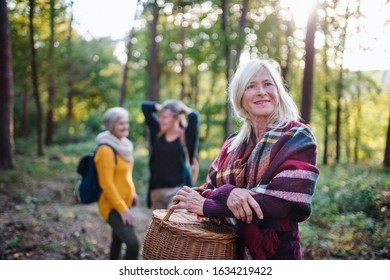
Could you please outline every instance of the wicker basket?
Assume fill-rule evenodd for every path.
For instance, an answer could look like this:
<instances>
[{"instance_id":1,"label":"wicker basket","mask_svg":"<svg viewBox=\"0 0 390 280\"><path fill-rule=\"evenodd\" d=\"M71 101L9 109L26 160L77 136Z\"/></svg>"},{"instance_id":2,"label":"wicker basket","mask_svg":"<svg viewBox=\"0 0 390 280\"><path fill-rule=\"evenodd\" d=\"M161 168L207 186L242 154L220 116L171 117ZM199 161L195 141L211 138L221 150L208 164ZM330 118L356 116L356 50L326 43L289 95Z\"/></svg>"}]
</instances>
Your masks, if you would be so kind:
<instances>
[{"instance_id":1,"label":"wicker basket","mask_svg":"<svg viewBox=\"0 0 390 280\"><path fill-rule=\"evenodd\" d=\"M188 212L176 212L164 210L154 210L151 224L145 237L143 248L143 259L148 260L202 260L213 259L218 260L235 259L236 248L235 241L236 235L233 228L225 225L218 225L211 222L199 221L196 215Z\"/></svg>"}]
</instances>

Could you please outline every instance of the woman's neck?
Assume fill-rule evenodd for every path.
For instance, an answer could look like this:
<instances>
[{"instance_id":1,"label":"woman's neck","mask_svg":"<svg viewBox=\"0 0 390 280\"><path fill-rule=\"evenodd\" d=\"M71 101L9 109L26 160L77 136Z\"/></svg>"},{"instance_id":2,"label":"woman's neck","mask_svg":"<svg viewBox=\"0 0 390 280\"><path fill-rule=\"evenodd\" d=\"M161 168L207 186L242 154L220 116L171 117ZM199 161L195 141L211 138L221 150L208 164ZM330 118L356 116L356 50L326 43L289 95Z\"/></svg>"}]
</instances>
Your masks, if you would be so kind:
<instances>
[{"instance_id":1,"label":"woman's neck","mask_svg":"<svg viewBox=\"0 0 390 280\"><path fill-rule=\"evenodd\" d=\"M165 137L168 142L170 142L177 139L179 137L180 137L183 132L183 130L179 127L173 127L173 128L167 131L166 130Z\"/></svg>"},{"instance_id":2,"label":"woman's neck","mask_svg":"<svg viewBox=\"0 0 390 280\"><path fill-rule=\"evenodd\" d=\"M115 134L111 131L110 130L110 134L119 140L122 140L123 136Z\"/></svg>"},{"instance_id":3,"label":"woman's neck","mask_svg":"<svg viewBox=\"0 0 390 280\"><path fill-rule=\"evenodd\" d=\"M256 142L258 142L263 138L265 134L268 130L268 122L267 122L263 120L254 120L256 121L252 121L252 128L254 133L256 137Z\"/></svg>"}]
</instances>

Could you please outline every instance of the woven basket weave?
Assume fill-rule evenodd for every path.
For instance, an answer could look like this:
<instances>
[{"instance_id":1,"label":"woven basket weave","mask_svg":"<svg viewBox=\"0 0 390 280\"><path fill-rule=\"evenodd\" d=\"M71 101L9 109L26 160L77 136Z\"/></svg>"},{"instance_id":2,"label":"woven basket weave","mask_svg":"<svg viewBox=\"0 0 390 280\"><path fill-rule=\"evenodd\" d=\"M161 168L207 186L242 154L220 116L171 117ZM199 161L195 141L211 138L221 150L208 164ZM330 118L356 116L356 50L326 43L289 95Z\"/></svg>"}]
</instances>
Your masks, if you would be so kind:
<instances>
[{"instance_id":1,"label":"woven basket weave","mask_svg":"<svg viewBox=\"0 0 390 280\"><path fill-rule=\"evenodd\" d=\"M164 210L153 210L152 220L145 238L143 248L143 259L148 260L206 260L211 259L220 260L235 259L236 250L235 239L236 235L234 229L225 225L218 225L211 222L199 221L196 215L186 212L175 212Z\"/></svg>"}]
</instances>

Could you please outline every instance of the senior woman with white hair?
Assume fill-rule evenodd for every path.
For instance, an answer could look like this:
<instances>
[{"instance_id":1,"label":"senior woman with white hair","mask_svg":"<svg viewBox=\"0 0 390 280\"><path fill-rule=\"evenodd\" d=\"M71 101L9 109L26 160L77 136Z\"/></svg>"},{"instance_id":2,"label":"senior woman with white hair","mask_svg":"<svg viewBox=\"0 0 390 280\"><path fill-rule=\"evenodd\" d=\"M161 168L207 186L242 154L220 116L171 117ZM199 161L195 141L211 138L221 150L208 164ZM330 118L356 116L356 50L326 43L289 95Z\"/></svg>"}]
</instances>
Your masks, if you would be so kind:
<instances>
[{"instance_id":1,"label":"senior woman with white hair","mask_svg":"<svg viewBox=\"0 0 390 280\"><path fill-rule=\"evenodd\" d=\"M96 139L99 146L96 152L94 159L98 175L99 183L103 191L98 202L99 211L102 217L108 222L112 229L112 241L110 251L110 259L119 259L121 251L122 241L127 245L125 259L138 259L139 243L134 231L132 215L130 209L132 205L137 204L138 200L132 177L133 163L133 145L131 141L127 139L129 128L128 111L120 107L115 107L107 110L103 116L103 122L106 130L98 135Z\"/></svg>"},{"instance_id":2,"label":"senior woman with white hair","mask_svg":"<svg viewBox=\"0 0 390 280\"><path fill-rule=\"evenodd\" d=\"M315 138L309 126L300 123L298 111L292 99L284 88L280 74L271 62L255 59L239 67L230 83L229 97L236 114L243 122L241 129L226 140L218 156L210 166L206 182L201 187L204 191L200 194L192 189L184 187L174 196L173 201L177 203L171 209L186 209L201 216L212 218L219 217L227 217L236 219L225 219L236 224L238 232L239 258L248 259L301 259L300 242L298 223L308 218L311 212L311 202L319 172L316 163L317 147Z\"/></svg>"}]
</instances>

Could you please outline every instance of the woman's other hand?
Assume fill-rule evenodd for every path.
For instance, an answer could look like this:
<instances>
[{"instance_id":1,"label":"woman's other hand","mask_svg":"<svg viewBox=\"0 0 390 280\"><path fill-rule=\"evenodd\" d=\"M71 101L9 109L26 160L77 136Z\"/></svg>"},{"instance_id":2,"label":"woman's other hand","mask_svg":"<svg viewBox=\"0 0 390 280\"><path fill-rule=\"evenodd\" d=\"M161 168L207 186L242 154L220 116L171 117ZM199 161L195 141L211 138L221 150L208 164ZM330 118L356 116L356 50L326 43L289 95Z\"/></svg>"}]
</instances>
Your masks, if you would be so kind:
<instances>
[{"instance_id":1,"label":"woman's other hand","mask_svg":"<svg viewBox=\"0 0 390 280\"><path fill-rule=\"evenodd\" d=\"M202 216L203 214L203 206L206 199L206 198L202 197L198 192L186 186L184 186L179 190L173 198L172 200L174 205L171 206L171 209L185 209L195 214Z\"/></svg>"},{"instance_id":2,"label":"woman's other hand","mask_svg":"<svg viewBox=\"0 0 390 280\"><path fill-rule=\"evenodd\" d=\"M123 224L127 225L132 226L132 217L131 213L129 209L127 209L127 210L121 213L120 214Z\"/></svg>"},{"instance_id":3,"label":"woman's other hand","mask_svg":"<svg viewBox=\"0 0 390 280\"><path fill-rule=\"evenodd\" d=\"M139 204L139 198L137 194L135 192L133 199L132 206L138 206Z\"/></svg>"},{"instance_id":4,"label":"woman's other hand","mask_svg":"<svg viewBox=\"0 0 390 280\"><path fill-rule=\"evenodd\" d=\"M252 208L256 214L260 218L258 219L263 219L263 214L261 209L259 205L256 201L251 195L256 193L249 190L240 188L234 188L231 192L227 200L227 206L232 212L237 219L249 223L251 223L253 219L253 213Z\"/></svg>"}]
</instances>

